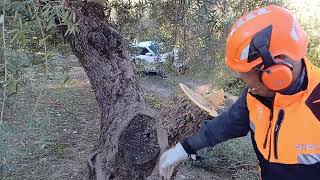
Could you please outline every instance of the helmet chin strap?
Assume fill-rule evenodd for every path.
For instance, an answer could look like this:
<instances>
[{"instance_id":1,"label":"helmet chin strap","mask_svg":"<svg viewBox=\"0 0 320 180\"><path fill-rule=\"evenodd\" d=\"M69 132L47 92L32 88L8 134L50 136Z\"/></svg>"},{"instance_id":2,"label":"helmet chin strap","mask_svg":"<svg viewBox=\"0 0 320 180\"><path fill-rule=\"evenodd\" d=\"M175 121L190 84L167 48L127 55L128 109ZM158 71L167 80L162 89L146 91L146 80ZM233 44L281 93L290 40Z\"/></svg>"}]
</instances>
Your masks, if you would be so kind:
<instances>
[{"instance_id":1,"label":"helmet chin strap","mask_svg":"<svg viewBox=\"0 0 320 180\"><path fill-rule=\"evenodd\" d=\"M266 69L276 64L276 63L272 55L269 50L269 44L271 37L272 29L272 25L269 26L260 32L256 34L253 38L253 45L254 47L258 52L263 61L264 69Z\"/></svg>"},{"instance_id":2,"label":"helmet chin strap","mask_svg":"<svg viewBox=\"0 0 320 180\"><path fill-rule=\"evenodd\" d=\"M265 72L269 74L271 73L270 70L266 69L263 69L255 68L255 70L261 72Z\"/></svg>"}]
</instances>

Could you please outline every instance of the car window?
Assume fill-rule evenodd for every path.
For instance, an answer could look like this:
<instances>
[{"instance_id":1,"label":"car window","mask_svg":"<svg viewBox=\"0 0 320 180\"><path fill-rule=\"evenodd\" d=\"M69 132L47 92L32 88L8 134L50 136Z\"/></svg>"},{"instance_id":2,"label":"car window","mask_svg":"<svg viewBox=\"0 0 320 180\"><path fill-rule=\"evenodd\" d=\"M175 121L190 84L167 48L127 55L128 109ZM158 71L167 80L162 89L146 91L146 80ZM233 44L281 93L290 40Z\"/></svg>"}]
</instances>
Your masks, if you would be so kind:
<instances>
[{"instance_id":1,"label":"car window","mask_svg":"<svg viewBox=\"0 0 320 180\"><path fill-rule=\"evenodd\" d=\"M155 54L159 54L160 46L158 43L152 43L149 47Z\"/></svg>"},{"instance_id":2,"label":"car window","mask_svg":"<svg viewBox=\"0 0 320 180\"><path fill-rule=\"evenodd\" d=\"M146 48L140 47L131 47L131 53L134 55L144 55L150 51Z\"/></svg>"},{"instance_id":3,"label":"car window","mask_svg":"<svg viewBox=\"0 0 320 180\"><path fill-rule=\"evenodd\" d=\"M141 52L138 54L143 55L144 55L150 51L146 48L143 48Z\"/></svg>"}]
</instances>

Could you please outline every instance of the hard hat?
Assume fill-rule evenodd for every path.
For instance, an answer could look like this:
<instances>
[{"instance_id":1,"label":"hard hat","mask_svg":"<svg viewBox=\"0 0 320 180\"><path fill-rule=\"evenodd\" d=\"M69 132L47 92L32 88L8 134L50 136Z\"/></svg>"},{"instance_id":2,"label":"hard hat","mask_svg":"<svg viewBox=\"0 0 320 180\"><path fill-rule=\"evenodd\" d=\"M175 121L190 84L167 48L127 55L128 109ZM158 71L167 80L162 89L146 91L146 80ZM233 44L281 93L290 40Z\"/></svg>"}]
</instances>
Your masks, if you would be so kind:
<instances>
[{"instance_id":1,"label":"hard hat","mask_svg":"<svg viewBox=\"0 0 320 180\"><path fill-rule=\"evenodd\" d=\"M231 69L238 72L248 72L261 63L265 71L262 72L262 81L269 89L276 90L280 90L285 88L291 84L292 78L292 66L289 62L273 58L279 55L284 55L295 61L300 61L305 55L307 51L307 36L293 15L285 8L273 5L271 5L266 7L257 9L246 14L237 20L232 27L227 39L226 50L226 64Z\"/></svg>"}]
</instances>

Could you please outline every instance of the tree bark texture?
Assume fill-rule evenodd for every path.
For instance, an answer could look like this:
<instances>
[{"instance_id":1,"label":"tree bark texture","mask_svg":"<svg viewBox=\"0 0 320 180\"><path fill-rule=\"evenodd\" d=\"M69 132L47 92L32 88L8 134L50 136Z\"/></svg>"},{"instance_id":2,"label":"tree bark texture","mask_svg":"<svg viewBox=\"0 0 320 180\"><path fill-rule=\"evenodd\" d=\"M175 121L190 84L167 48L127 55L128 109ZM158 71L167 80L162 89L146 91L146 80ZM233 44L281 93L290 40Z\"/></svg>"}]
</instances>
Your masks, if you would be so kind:
<instances>
[{"instance_id":1,"label":"tree bark texture","mask_svg":"<svg viewBox=\"0 0 320 180\"><path fill-rule=\"evenodd\" d=\"M157 161L159 150L155 126L155 113L148 109L142 95L142 91L134 76L132 65L129 59L127 43L121 35L119 34L106 22L102 5L96 2L76 1L65 1L67 7L72 9L76 14L80 32L76 35L71 35L65 38L70 44L74 53L86 72L96 96L96 99L101 109L101 128L99 141L88 160L90 179L144 179L150 174Z\"/></svg>"},{"instance_id":2,"label":"tree bark texture","mask_svg":"<svg viewBox=\"0 0 320 180\"><path fill-rule=\"evenodd\" d=\"M142 91L138 83L135 78L132 65L129 59L127 41L110 26L105 18L103 6L97 2L80 1L76 0L66 0L65 5L76 13L78 26L80 30L78 34L65 36L65 39L69 42L73 52L76 55L87 74L101 110L101 128L99 142L95 147L88 159L89 177L91 179L106 180L110 179L123 180L138 180L145 179L152 174L156 176L157 172L157 164L160 152L172 146L186 136L190 135L196 131L200 122L209 116L184 96L173 96L170 104L159 113L148 108L144 100ZM66 31L65 27L61 27L62 34Z\"/></svg>"}]
</instances>

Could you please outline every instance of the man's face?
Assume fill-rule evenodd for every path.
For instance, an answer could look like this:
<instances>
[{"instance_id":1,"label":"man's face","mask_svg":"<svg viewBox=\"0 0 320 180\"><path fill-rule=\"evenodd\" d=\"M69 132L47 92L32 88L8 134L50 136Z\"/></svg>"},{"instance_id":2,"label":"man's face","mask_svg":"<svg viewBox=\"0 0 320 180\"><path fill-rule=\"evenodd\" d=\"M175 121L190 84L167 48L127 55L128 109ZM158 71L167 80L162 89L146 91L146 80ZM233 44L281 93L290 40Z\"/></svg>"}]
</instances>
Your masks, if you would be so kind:
<instances>
[{"instance_id":1,"label":"man's face","mask_svg":"<svg viewBox=\"0 0 320 180\"><path fill-rule=\"evenodd\" d=\"M275 92L270 90L261 82L260 83L259 77L261 72L260 72L255 69L252 70L248 72L242 73L238 73L239 77L240 78L246 83L249 89L249 90L252 94L261 96L266 97L271 97L275 95Z\"/></svg>"}]
</instances>

